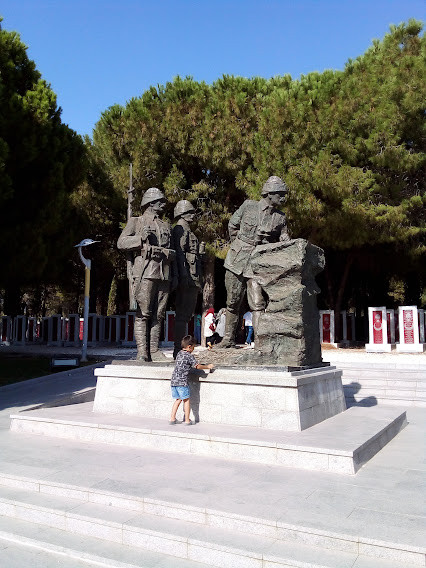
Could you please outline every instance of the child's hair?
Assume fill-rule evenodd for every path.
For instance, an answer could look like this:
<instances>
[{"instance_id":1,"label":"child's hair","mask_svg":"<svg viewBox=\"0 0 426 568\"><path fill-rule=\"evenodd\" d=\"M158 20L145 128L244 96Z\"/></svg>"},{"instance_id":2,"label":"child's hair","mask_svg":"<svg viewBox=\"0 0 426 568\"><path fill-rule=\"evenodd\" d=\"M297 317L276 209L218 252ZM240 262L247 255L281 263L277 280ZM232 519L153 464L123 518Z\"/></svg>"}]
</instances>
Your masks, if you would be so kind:
<instances>
[{"instance_id":1,"label":"child's hair","mask_svg":"<svg viewBox=\"0 0 426 568\"><path fill-rule=\"evenodd\" d=\"M181 345L182 349L183 349L191 345L196 345L196 342L193 336L191 335L187 335L185 336L184 336L181 342Z\"/></svg>"}]
</instances>

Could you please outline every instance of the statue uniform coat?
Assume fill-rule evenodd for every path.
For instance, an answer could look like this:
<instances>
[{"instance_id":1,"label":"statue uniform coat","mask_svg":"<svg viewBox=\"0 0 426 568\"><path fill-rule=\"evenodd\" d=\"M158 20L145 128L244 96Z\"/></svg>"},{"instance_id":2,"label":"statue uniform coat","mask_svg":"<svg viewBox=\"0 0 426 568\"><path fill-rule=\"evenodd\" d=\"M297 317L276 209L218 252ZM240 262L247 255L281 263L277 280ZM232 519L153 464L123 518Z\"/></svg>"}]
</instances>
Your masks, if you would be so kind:
<instances>
[{"instance_id":1,"label":"statue uniform coat","mask_svg":"<svg viewBox=\"0 0 426 568\"><path fill-rule=\"evenodd\" d=\"M195 234L191 231L189 223L181 218L173 229L173 239L176 249L176 260L178 276L178 285L176 293L176 308L174 352L175 356L181 348L181 341L186 331L186 325L194 313L198 296L202 286L202 270L200 248L198 240Z\"/></svg>"},{"instance_id":2,"label":"statue uniform coat","mask_svg":"<svg viewBox=\"0 0 426 568\"><path fill-rule=\"evenodd\" d=\"M132 281L134 292L138 305L135 321L135 337L143 346L145 342L145 326L149 324L148 336L150 340L151 353L158 351L158 344L170 289L170 283L174 275L173 265L175 257L171 228L169 223L160 219L158 215L147 209L141 217L131 217L119 238L117 245L119 249L134 253L132 276Z\"/></svg>"},{"instance_id":3,"label":"statue uniform coat","mask_svg":"<svg viewBox=\"0 0 426 568\"><path fill-rule=\"evenodd\" d=\"M271 242L285 241L290 240L287 231L286 217L284 213L270 206L264 198L259 201L246 200L232 216L228 226L230 235L232 242L224 263L225 268L234 274L248 279L253 277L250 265L250 257L256 245Z\"/></svg>"}]
</instances>

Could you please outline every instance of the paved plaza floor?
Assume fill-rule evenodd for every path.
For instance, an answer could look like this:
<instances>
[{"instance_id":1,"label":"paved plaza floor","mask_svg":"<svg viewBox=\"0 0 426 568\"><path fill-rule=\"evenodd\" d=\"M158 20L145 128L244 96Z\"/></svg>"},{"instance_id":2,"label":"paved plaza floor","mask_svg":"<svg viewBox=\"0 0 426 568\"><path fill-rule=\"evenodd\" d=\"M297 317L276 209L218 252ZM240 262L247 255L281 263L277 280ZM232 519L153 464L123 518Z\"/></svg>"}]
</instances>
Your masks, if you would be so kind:
<instances>
[{"instance_id":1,"label":"paved plaza floor","mask_svg":"<svg viewBox=\"0 0 426 568\"><path fill-rule=\"evenodd\" d=\"M191 521L191 507L220 510L225 513L263 519L279 519L289 525L311 526L325 534L352 533L372 541L400 543L409 548L421 550L425 542L425 472L426 408L407 408L408 425L355 475L351 476L219 459L69 440L11 432L9 415L39 404L48 403L95 385L93 368L105 364L101 362L93 365L0 388L0 476L19 476L36 479L52 484L83 485L96 491L108 491L161 502L173 501L189 508L187 521ZM0 565L8 568L43 567L79 568L96 564L49 553L0 538ZM426 355L367 354L356 350L326 350L323 358L338 366L339 361L396 361L400 364L426 366ZM356 556L345 565L336 551L336 565L332 560L333 551L328 550L328 564L318 561L311 566L350 566L354 568L398 567L412 566L391 557L387 560ZM201 568L204 564L171 557L167 560L148 557L144 566L179 568ZM113 358L134 356L135 350L126 348L90 353L99 356ZM8 521L0 517L0 535L7 529ZM108 547L108 542L100 541L99 547Z\"/></svg>"}]
</instances>

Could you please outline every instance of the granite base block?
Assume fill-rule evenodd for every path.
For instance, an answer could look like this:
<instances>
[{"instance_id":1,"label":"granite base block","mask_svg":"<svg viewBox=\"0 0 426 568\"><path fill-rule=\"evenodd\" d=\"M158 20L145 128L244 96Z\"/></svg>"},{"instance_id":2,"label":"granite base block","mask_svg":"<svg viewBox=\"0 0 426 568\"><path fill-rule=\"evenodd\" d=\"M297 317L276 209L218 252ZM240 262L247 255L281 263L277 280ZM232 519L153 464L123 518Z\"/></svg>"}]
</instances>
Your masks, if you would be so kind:
<instances>
[{"instance_id":1,"label":"granite base block","mask_svg":"<svg viewBox=\"0 0 426 568\"><path fill-rule=\"evenodd\" d=\"M276 367L219 367L212 373L200 371L191 374L190 381L192 418L197 422L257 427L269 430L302 431L344 411L346 407L340 371L330 365L316 368L298 370ZM171 403L170 380L172 369L169 364L129 365L125 361L122 365L114 364L95 370L97 383L94 407L94 412L160 418L169 412Z\"/></svg>"}]
</instances>

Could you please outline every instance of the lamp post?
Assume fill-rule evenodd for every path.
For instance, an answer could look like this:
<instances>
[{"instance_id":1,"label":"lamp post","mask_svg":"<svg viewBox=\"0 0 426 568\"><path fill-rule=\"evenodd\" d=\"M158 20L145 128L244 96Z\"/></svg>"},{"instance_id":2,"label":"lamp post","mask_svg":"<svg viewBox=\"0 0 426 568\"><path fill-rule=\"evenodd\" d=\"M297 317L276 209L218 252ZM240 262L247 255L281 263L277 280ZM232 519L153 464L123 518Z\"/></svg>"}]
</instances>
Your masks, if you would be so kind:
<instances>
[{"instance_id":1,"label":"lamp post","mask_svg":"<svg viewBox=\"0 0 426 568\"><path fill-rule=\"evenodd\" d=\"M75 245L75 248L78 248L80 257L85 267L85 281L84 304L83 338L82 353L81 362L87 362L87 352L88 330L89 297L90 295L90 282L91 260L84 257L82 253L82 247L90 245L101 241L95 241L91 239L86 238L81 241L78 245Z\"/></svg>"}]
</instances>

